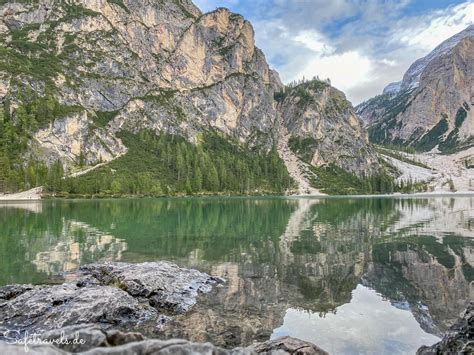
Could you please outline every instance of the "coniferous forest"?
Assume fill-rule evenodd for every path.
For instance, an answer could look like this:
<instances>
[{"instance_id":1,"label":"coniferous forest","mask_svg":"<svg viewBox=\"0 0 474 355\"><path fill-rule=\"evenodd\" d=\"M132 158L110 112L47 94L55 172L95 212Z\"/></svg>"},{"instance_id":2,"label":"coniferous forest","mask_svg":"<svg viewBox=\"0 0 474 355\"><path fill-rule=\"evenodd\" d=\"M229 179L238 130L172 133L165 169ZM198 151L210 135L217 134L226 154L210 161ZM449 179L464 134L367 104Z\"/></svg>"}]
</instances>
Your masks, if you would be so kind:
<instances>
[{"instance_id":1,"label":"coniferous forest","mask_svg":"<svg viewBox=\"0 0 474 355\"><path fill-rule=\"evenodd\" d=\"M254 151L235 142L231 144L229 140L216 133L203 134L201 143L194 145L179 136L162 134L158 136L148 131L142 131L137 134L122 132L121 137L130 150L125 155L108 164L80 177L62 179L60 186L50 186L50 192L56 195L69 196L121 196L126 195L153 196L190 194L214 194L218 193L241 194L282 193L292 187L292 181L275 149L266 154Z\"/></svg>"}]
</instances>

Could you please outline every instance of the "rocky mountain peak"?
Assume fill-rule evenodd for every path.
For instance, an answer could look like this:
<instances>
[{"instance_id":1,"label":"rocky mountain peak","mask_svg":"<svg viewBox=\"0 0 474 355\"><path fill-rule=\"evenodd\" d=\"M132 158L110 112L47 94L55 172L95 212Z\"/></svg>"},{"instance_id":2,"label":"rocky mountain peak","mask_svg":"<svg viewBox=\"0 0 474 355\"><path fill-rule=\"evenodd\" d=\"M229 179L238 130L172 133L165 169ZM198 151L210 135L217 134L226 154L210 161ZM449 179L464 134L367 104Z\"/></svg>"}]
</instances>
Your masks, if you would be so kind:
<instances>
[{"instance_id":1,"label":"rocky mountain peak","mask_svg":"<svg viewBox=\"0 0 474 355\"><path fill-rule=\"evenodd\" d=\"M474 36L474 25L470 25L464 30L451 37L443 42L427 55L424 57L419 59L412 64L404 75L403 79L400 86L400 90L405 90L412 89L418 87L420 80L422 74L426 67L434 60L440 57L448 54L459 42L465 38L472 37Z\"/></svg>"},{"instance_id":2,"label":"rocky mountain peak","mask_svg":"<svg viewBox=\"0 0 474 355\"><path fill-rule=\"evenodd\" d=\"M368 137L366 131L362 128L361 123L352 106L343 93L330 85L328 81L312 80L288 89L285 93L280 104L280 109L282 113L283 121L291 136L290 141L303 159L314 166L324 166L333 164L357 174L371 172L377 169L378 165L376 157L368 145Z\"/></svg>"},{"instance_id":3,"label":"rocky mountain peak","mask_svg":"<svg viewBox=\"0 0 474 355\"><path fill-rule=\"evenodd\" d=\"M474 136L472 110L473 99L474 45L474 24L439 45L427 56L416 61L405 74L399 91L396 90L398 85L390 84L382 94L359 105L356 110L368 126L371 140L377 143L411 146L422 151L439 150L446 153L453 152L469 148L474 142Z\"/></svg>"},{"instance_id":4,"label":"rocky mountain peak","mask_svg":"<svg viewBox=\"0 0 474 355\"><path fill-rule=\"evenodd\" d=\"M384 88L383 93L384 94L395 94L399 92L400 90L401 84L402 82L400 81L398 82L394 82L389 84Z\"/></svg>"}]
</instances>

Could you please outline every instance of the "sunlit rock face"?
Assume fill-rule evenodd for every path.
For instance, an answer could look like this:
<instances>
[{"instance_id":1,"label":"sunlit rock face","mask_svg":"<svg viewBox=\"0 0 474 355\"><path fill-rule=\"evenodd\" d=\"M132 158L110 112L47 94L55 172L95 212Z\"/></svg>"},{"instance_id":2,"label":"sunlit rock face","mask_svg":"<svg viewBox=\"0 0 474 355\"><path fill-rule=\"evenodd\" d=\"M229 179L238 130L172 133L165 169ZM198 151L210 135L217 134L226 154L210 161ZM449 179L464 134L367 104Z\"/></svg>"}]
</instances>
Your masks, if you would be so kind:
<instances>
[{"instance_id":1,"label":"sunlit rock face","mask_svg":"<svg viewBox=\"0 0 474 355\"><path fill-rule=\"evenodd\" d=\"M46 149L45 156L50 152L68 162L75 162L80 152L86 155L87 161L91 166L100 160L105 162L124 152L124 147L114 134L123 129L134 131L147 128L159 132L179 133L195 142L199 131L213 127L244 142L251 141L255 134L261 133L259 144L269 147L273 144L276 113L273 92L282 86L278 74L270 69L263 54L255 45L253 27L243 17L221 8L203 15L190 1L125 1L118 3L102 1L53 2L45 0L22 3L7 3L0 6L2 30L0 41L7 46L20 30L24 40L42 47L40 56L55 56L50 77L38 80L27 72L16 82L8 70L0 71L0 95L22 102L14 93L21 87L30 87L40 95L53 92L61 104L78 107L79 113L61 120L48 129L38 132L35 142L40 145L36 150ZM104 128L95 126L94 117L101 112L110 112L115 118Z\"/></svg>"},{"instance_id":2,"label":"sunlit rock face","mask_svg":"<svg viewBox=\"0 0 474 355\"><path fill-rule=\"evenodd\" d=\"M310 161L315 166L334 163L351 172L366 173L378 168L378 163L367 141L367 136L351 106L342 93L329 85L322 93L310 92L312 105L301 108L302 99L292 94L280 107L274 97L285 91L277 72L270 68L262 51L255 46L254 30L251 24L241 16L223 8L204 14L190 1L174 1L126 0L117 2L80 0L73 3L62 1L39 0L26 2L10 2L0 6L0 43L10 48L0 69L0 100L10 99L13 116L24 99L17 93L29 90L39 96L50 95L63 105L74 108L74 113L58 117L47 127L41 127L30 143L29 154L49 162L59 158L72 170L81 158L88 166L110 161L128 151L118 137L118 132L148 130L181 135L197 144L203 131L216 130L241 142L267 151L280 142L288 129L293 137L318 139L319 144ZM18 44L26 43L38 58L49 63L48 70L36 67L15 77L12 73L23 65L9 67L10 59L28 56Z\"/></svg>"},{"instance_id":3,"label":"sunlit rock face","mask_svg":"<svg viewBox=\"0 0 474 355\"><path fill-rule=\"evenodd\" d=\"M390 90L357 106L357 112L369 127L369 134L372 141L379 143L405 145L409 145L423 151L429 151L436 147L441 151L450 152L458 150L463 150L472 146L474 133L472 104L474 96L472 90L473 85L474 41L474 24L442 43L425 57L418 60L407 70L401 83Z\"/></svg>"},{"instance_id":4,"label":"sunlit rock face","mask_svg":"<svg viewBox=\"0 0 474 355\"><path fill-rule=\"evenodd\" d=\"M364 129L351 104L342 92L331 86L328 82L317 80L306 82L285 91L282 101L279 106L283 122L287 129L290 136L290 145L293 140L306 141L309 147L300 153L304 160L315 166L321 166L332 164L357 174L363 173L370 174L379 168L377 157L368 143L367 131Z\"/></svg>"},{"instance_id":5,"label":"sunlit rock face","mask_svg":"<svg viewBox=\"0 0 474 355\"><path fill-rule=\"evenodd\" d=\"M81 156L85 164L93 165L102 162L108 162L121 155L126 153L127 149L122 142L103 128L96 128L91 133L89 120L86 111L84 111L65 118L57 120L46 128L40 130L35 134L34 139L48 159L48 163L52 163L59 158L66 158L65 162L74 163L79 161Z\"/></svg>"}]
</instances>

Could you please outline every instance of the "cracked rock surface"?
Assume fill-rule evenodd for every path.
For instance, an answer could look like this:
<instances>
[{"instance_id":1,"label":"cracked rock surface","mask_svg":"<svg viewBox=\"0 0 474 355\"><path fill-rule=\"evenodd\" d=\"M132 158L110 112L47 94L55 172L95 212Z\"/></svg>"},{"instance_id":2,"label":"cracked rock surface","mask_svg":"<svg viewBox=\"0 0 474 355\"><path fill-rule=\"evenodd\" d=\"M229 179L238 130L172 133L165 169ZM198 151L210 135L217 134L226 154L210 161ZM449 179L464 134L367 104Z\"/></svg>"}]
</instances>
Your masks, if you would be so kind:
<instances>
[{"instance_id":1,"label":"cracked rock surface","mask_svg":"<svg viewBox=\"0 0 474 355\"><path fill-rule=\"evenodd\" d=\"M63 275L67 281L58 285L8 285L0 288L0 328L19 331L18 335L25 332L40 333L73 325L91 323L100 325L104 328L135 328L146 322L160 324L173 315L186 312L195 304L198 294L209 292L214 284L221 280L195 270L184 269L168 262L152 262L139 264L113 263L86 265L74 272Z\"/></svg>"},{"instance_id":2,"label":"cracked rock surface","mask_svg":"<svg viewBox=\"0 0 474 355\"><path fill-rule=\"evenodd\" d=\"M456 323L452 325L444 335L443 339L439 342L431 346L422 346L417 352L418 355L452 354L470 354L474 353L474 302L471 302L468 307L463 313Z\"/></svg>"},{"instance_id":3,"label":"cracked rock surface","mask_svg":"<svg viewBox=\"0 0 474 355\"><path fill-rule=\"evenodd\" d=\"M23 346L4 343L0 342L0 352L14 355L21 354L47 354L60 355L73 353L90 354L119 354L123 355L148 354L207 354L230 355L265 354L305 354L324 355L328 353L313 344L291 337L283 337L243 348L226 349L215 346L209 343L196 343L181 339L171 339L167 340L147 339L139 333L129 333L117 331L106 331L94 325L70 326L63 329L47 332L40 337L44 340L53 340L61 337L70 341L75 338L86 340L84 345L60 345L54 346L49 344L31 345L26 352Z\"/></svg>"}]
</instances>

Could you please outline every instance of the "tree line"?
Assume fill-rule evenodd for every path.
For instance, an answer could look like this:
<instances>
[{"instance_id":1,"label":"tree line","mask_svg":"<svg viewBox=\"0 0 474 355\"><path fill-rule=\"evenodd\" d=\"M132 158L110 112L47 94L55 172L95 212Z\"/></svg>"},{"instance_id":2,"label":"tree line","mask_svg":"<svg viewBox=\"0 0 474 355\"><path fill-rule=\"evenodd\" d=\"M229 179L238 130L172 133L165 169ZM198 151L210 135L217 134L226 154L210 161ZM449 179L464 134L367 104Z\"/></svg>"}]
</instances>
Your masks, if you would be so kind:
<instances>
[{"instance_id":1,"label":"tree line","mask_svg":"<svg viewBox=\"0 0 474 355\"><path fill-rule=\"evenodd\" d=\"M148 131L142 131L137 134L126 132L120 134L129 151L123 156L114 161L83 176L65 179L60 189L63 194L72 195L146 195L153 196L183 194L216 193L248 194L259 193L282 193L292 185L292 181L275 148L267 152L255 151L215 132L204 133L199 144L192 144L180 136L165 134L157 135Z\"/></svg>"}]
</instances>

